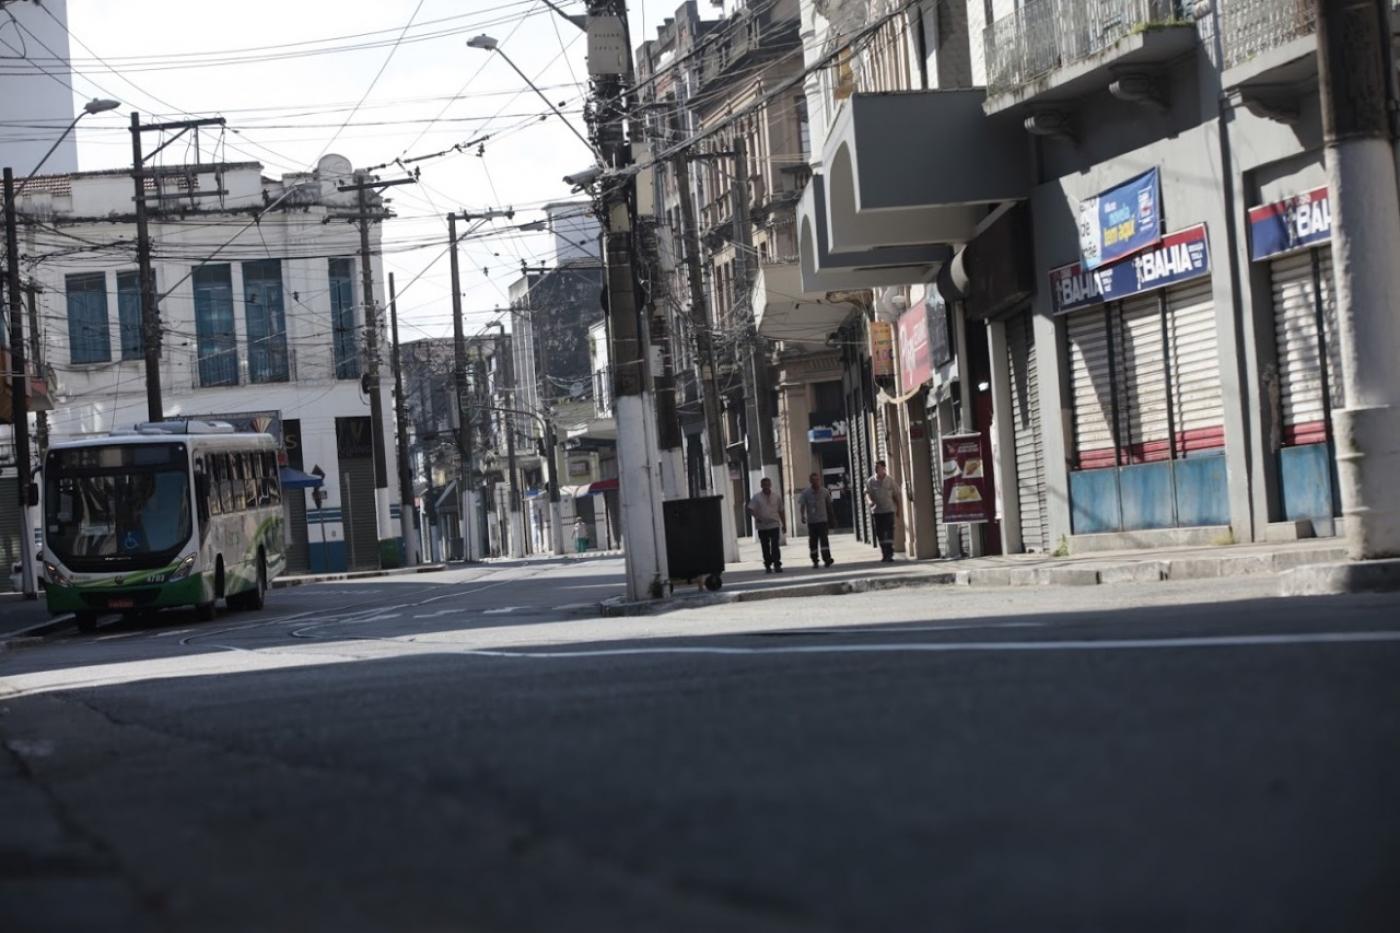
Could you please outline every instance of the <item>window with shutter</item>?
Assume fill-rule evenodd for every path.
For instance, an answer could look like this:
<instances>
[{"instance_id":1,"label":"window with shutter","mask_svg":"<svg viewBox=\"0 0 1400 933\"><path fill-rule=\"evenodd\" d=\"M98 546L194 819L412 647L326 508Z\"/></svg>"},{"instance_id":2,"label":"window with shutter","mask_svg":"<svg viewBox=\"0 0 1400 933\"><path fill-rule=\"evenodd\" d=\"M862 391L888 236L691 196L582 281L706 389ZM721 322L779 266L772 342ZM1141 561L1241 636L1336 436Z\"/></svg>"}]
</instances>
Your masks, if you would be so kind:
<instances>
[{"instance_id":1,"label":"window with shutter","mask_svg":"<svg viewBox=\"0 0 1400 933\"><path fill-rule=\"evenodd\" d=\"M73 364L111 361L111 350L105 273L67 274L65 282L70 359Z\"/></svg>"}]
</instances>

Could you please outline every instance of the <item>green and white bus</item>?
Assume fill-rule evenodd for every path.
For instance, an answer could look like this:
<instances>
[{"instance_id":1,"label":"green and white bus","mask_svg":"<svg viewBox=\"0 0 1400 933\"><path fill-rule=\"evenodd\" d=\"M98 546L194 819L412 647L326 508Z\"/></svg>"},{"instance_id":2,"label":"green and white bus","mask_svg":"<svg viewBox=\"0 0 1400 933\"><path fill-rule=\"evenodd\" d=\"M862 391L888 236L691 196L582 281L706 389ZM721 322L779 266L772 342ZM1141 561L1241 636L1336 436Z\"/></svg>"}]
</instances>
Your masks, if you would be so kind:
<instances>
[{"instance_id":1,"label":"green and white bus","mask_svg":"<svg viewBox=\"0 0 1400 933\"><path fill-rule=\"evenodd\" d=\"M170 421L142 424L128 433L54 444L46 456L43 479L43 568L48 607L52 613L75 613L80 630L93 630L101 614L144 612L167 607L194 606L200 619L213 618L216 600L223 598L230 609L262 609L269 582L285 569L282 500L276 441L267 434L238 433L222 422Z\"/></svg>"}]
</instances>

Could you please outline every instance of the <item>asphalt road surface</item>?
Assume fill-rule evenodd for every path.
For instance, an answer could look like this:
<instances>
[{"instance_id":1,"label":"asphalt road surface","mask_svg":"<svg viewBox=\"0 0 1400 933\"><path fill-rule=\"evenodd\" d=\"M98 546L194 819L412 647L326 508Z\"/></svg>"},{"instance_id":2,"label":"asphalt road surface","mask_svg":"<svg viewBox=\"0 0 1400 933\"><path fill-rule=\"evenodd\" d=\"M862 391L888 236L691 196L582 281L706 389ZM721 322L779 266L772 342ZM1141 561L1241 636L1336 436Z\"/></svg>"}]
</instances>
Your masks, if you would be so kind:
<instances>
[{"instance_id":1,"label":"asphalt road surface","mask_svg":"<svg viewBox=\"0 0 1400 933\"><path fill-rule=\"evenodd\" d=\"M1393 931L1400 928L1400 606L1391 596L1274 600L1272 580L997 590L943 588L693 609L650 618L594 619L587 607L618 589L619 561L547 562L273 591L267 609L197 624L187 614L123 623L0 656L0 930L781 931Z\"/></svg>"}]
</instances>

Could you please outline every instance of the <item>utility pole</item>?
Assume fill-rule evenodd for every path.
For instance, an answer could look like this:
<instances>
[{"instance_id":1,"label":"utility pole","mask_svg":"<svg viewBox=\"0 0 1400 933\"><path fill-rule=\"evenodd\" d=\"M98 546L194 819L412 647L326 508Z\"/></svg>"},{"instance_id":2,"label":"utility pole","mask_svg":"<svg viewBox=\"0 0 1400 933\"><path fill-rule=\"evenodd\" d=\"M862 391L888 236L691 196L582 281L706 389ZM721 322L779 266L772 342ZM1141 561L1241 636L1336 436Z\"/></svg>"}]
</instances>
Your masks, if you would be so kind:
<instances>
[{"instance_id":1,"label":"utility pole","mask_svg":"<svg viewBox=\"0 0 1400 933\"><path fill-rule=\"evenodd\" d=\"M396 302L396 291L394 275L391 271L388 276L392 338L392 349L391 362L395 386L395 412L396 416L398 473L400 486L401 532L404 542L404 560L406 566L414 566L420 563L417 517L412 477L409 461L407 404L404 394Z\"/></svg>"},{"instance_id":2,"label":"utility pole","mask_svg":"<svg viewBox=\"0 0 1400 933\"><path fill-rule=\"evenodd\" d=\"M32 478L30 456L27 393L28 388L24 340L24 322L22 309L14 175L10 167L3 169L4 217L6 253L6 283L10 323L9 340L11 379L11 421L17 476L17 492L20 521L21 590L25 599L37 599L37 590L34 571L34 535L29 519L29 501Z\"/></svg>"},{"instance_id":3,"label":"utility pole","mask_svg":"<svg viewBox=\"0 0 1400 933\"><path fill-rule=\"evenodd\" d=\"M37 295L42 289L36 282L31 281L26 287L29 324L30 356L33 361L36 374L43 379L44 367L44 358L41 334L38 324ZM36 435L38 456L41 462L46 455L48 447L48 420L46 411L41 410L36 412Z\"/></svg>"},{"instance_id":4,"label":"utility pole","mask_svg":"<svg viewBox=\"0 0 1400 933\"><path fill-rule=\"evenodd\" d=\"M509 552L512 557L520 558L525 555L524 537L525 529L521 507L522 503L519 484L519 474L515 449L515 437L516 429L514 415L510 410L516 406L516 397L514 381L513 347L506 349L506 334L504 322L498 320L495 324L499 332L499 343L496 352L502 359L500 372L509 403L505 411L505 431L510 497Z\"/></svg>"},{"instance_id":5,"label":"utility pole","mask_svg":"<svg viewBox=\"0 0 1400 933\"><path fill-rule=\"evenodd\" d=\"M1395 296L1400 295L1400 265L1393 260L1400 248L1400 184L1397 180L1394 115L1394 77L1390 57L1390 3L1383 0L1314 0L1322 121L1330 194L1337 310L1346 407L1333 412L1339 480L1349 555L1353 560L1400 558L1400 492L1394 481L1400 473L1400 380L1394 363L1400 356L1400 319L1394 311Z\"/></svg>"},{"instance_id":6,"label":"utility pole","mask_svg":"<svg viewBox=\"0 0 1400 933\"><path fill-rule=\"evenodd\" d=\"M655 463L656 439L655 412L647 397L649 386L645 341L641 325L633 257L635 253L635 176L624 171L632 166L632 151L627 128L633 79L632 56L625 0L587 0L588 66L594 98L593 129L603 171L598 182L601 219L604 234L609 328L618 438L619 487L624 535L627 597L634 600L660 596L669 578L658 471Z\"/></svg>"},{"instance_id":7,"label":"utility pole","mask_svg":"<svg viewBox=\"0 0 1400 933\"><path fill-rule=\"evenodd\" d=\"M700 247L690 181L689 154L681 151L674 158L681 212L683 243L690 290L690 314L702 376L701 399L707 434L711 475L709 483L712 493L722 496L721 510L727 562L738 562L737 532L731 482L729 478L719 407L720 396L717 383L711 323L705 294L700 255ZM678 136L681 130L678 116L673 113L671 120L672 133Z\"/></svg>"},{"instance_id":8,"label":"utility pole","mask_svg":"<svg viewBox=\"0 0 1400 933\"><path fill-rule=\"evenodd\" d=\"M685 497L685 467L682 433L677 410L676 392L667 304L667 281L659 256L658 218L653 214L643 223L639 220L639 246L646 274L645 312L649 325L649 336L653 362L653 385L663 494L666 499ZM654 169L646 183L654 186L656 173Z\"/></svg>"},{"instance_id":9,"label":"utility pole","mask_svg":"<svg viewBox=\"0 0 1400 933\"><path fill-rule=\"evenodd\" d=\"M356 183L336 186L340 192L353 191L357 193L357 213L350 219L358 225L359 233L364 323L367 359L366 372L362 382L370 403L372 457L375 482L377 533L379 542L386 539L390 510L380 378L379 325L375 301L371 250L369 232L371 221L385 221L390 215L387 210L372 214L370 210L369 193L373 189L376 193L390 186L416 183L416 177L388 181L372 180L368 173L361 171L355 173Z\"/></svg>"},{"instance_id":10,"label":"utility pole","mask_svg":"<svg viewBox=\"0 0 1400 933\"><path fill-rule=\"evenodd\" d=\"M142 125L137 112L132 112L131 123L135 219L137 230L137 254L142 336L148 413L147 420L155 423L164 419L160 367L162 333L151 253L145 180L148 174L145 168L146 161L170 145L186 132L204 126L226 124L224 118L210 118ZM142 134L147 131L179 130L176 134L150 153L143 154ZM223 192L184 192L185 197L216 195Z\"/></svg>"},{"instance_id":11,"label":"utility pole","mask_svg":"<svg viewBox=\"0 0 1400 933\"><path fill-rule=\"evenodd\" d=\"M450 271L453 318L453 383L457 416L457 444L459 456L459 505L463 544L463 560L476 561L476 492L473 487L474 473L474 455L472 449L470 414L472 407L469 403L466 367L466 351L460 281L457 230L458 214L448 213Z\"/></svg>"},{"instance_id":12,"label":"utility pole","mask_svg":"<svg viewBox=\"0 0 1400 933\"><path fill-rule=\"evenodd\" d=\"M752 284L755 278L751 223L749 217L750 195L747 143L741 129L733 139L734 172L732 189L733 233L736 290L747 349L744 365L749 398L747 410L751 487L756 490L762 477L771 479L780 497L783 493L772 434L771 379L769 363L756 327L756 317L752 302Z\"/></svg>"}]
</instances>

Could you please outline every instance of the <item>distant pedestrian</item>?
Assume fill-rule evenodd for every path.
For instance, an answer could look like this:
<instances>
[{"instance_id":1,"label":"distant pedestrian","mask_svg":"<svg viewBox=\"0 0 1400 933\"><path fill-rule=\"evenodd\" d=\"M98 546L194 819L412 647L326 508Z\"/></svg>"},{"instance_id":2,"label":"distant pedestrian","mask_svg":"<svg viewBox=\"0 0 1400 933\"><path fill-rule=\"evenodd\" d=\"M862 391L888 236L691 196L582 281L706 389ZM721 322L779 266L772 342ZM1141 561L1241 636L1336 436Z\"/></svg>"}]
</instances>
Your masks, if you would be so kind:
<instances>
[{"instance_id":1,"label":"distant pedestrian","mask_svg":"<svg viewBox=\"0 0 1400 933\"><path fill-rule=\"evenodd\" d=\"M800 495L798 501L802 517L807 525L810 557L814 568L819 566L819 553L828 568L834 563L830 550L828 531L834 513L831 492L822 485L820 473L812 473L809 478L810 485Z\"/></svg>"},{"instance_id":2,"label":"distant pedestrian","mask_svg":"<svg viewBox=\"0 0 1400 933\"><path fill-rule=\"evenodd\" d=\"M882 459L876 463L875 473L866 483L865 493L872 513L875 536L881 547L883 562L892 562L894 558L894 539L895 519L897 511L897 486L892 477L888 475L886 464Z\"/></svg>"},{"instance_id":3,"label":"distant pedestrian","mask_svg":"<svg viewBox=\"0 0 1400 933\"><path fill-rule=\"evenodd\" d=\"M759 490L747 503L747 510L753 517L761 548L766 573L782 572L780 549L780 533L786 533L786 516L781 497L772 492L772 479L762 478Z\"/></svg>"}]
</instances>

